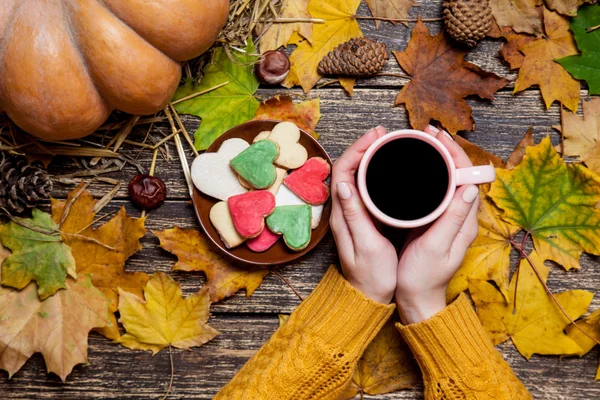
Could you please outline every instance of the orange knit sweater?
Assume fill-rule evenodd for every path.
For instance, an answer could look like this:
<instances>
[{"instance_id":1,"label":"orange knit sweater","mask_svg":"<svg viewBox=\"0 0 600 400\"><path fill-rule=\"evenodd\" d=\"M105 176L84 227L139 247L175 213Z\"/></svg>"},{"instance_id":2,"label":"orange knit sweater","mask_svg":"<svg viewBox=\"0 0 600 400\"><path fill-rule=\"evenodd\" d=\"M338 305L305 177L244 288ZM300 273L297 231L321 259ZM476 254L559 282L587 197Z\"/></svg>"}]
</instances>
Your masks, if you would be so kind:
<instances>
[{"instance_id":1,"label":"orange knit sweater","mask_svg":"<svg viewBox=\"0 0 600 400\"><path fill-rule=\"evenodd\" d=\"M364 350L394 311L394 305L384 305L371 300L350 285L334 267L330 267L322 281L308 298L292 314L288 322L276 332L257 353L216 396L215 400L311 400L315 399L338 400L351 378L354 368ZM466 400L475 399L512 400L531 399L530 395L492 345L464 294L444 310L429 320L416 324L405 326L398 324L398 329L412 350L421 368L425 385L425 400Z\"/></svg>"}]
</instances>

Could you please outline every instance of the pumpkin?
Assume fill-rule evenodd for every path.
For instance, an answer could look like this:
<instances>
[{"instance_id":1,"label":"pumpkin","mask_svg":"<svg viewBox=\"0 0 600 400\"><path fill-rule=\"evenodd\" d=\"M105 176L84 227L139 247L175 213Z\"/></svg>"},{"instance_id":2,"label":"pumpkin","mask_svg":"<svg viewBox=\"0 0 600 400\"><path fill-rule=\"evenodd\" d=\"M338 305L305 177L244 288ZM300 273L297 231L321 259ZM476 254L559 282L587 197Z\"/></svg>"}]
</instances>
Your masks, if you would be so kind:
<instances>
[{"instance_id":1,"label":"pumpkin","mask_svg":"<svg viewBox=\"0 0 600 400\"><path fill-rule=\"evenodd\" d=\"M165 107L180 82L181 74L180 62L200 55L211 47L225 23L229 12L229 0L0 0L0 112L4 111L24 131L46 140L63 140L83 137L97 129L115 109L138 115L152 114Z\"/></svg>"}]
</instances>

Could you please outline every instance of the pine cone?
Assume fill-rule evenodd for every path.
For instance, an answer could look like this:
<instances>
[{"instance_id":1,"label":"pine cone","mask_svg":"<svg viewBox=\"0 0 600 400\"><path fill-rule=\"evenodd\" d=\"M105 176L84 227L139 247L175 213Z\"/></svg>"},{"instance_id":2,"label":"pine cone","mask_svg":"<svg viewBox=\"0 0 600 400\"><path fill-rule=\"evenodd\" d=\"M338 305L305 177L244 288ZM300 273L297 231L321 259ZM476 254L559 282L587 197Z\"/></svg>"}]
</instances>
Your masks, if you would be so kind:
<instances>
[{"instance_id":1,"label":"pine cone","mask_svg":"<svg viewBox=\"0 0 600 400\"><path fill-rule=\"evenodd\" d=\"M39 202L45 200L49 199L53 186L52 182L47 175L45 170L36 165L29 165L24 158L5 158L3 155L0 161L0 207L7 209L10 213L21 214L26 210L36 207Z\"/></svg>"},{"instance_id":2,"label":"pine cone","mask_svg":"<svg viewBox=\"0 0 600 400\"><path fill-rule=\"evenodd\" d=\"M444 11L444 21L447 32L456 42L471 48L476 46L478 42L484 38L491 28L492 24L492 12L489 4L489 0L451 0L443 3Z\"/></svg>"},{"instance_id":3,"label":"pine cone","mask_svg":"<svg viewBox=\"0 0 600 400\"><path fill-rule=\"evenodd\" d=\"M349 41L338 46L324 57L320 62L318 66L318 72L322 75L348 76L359 77L370 76L379 72L384 66L388 58L388 52L385 44L368 38L357 38Z\"/></svg>"}]
</instances>

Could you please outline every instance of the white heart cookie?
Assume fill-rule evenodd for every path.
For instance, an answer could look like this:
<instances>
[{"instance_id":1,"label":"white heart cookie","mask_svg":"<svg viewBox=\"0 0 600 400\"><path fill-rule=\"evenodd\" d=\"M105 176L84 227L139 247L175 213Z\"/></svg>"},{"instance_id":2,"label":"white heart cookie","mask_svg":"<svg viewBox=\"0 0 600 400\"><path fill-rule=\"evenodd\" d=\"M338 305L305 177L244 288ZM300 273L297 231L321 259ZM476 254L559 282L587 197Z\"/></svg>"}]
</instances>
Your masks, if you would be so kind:
<instances>
[{"instance_id":1,"label":"white heart cookie","mask_svg":"<svg viewBox=\"0 0 600 400\"><path fill-rule=\"evenodd\" d=\"M231 196L241 194L248 191L239 182L236 174L230 166L230 160L249 147L247 142L238 138L233 138L224 141L217 152L213 153L204 153L198 156L194 161L191 168L191 174L194 185L203 193L212 197L225 201Z\"/></svg>"},{"instance_id":2,"label":"white heart cookie","mask_svg":"<svg viewBox=\"0 0 600 400\"><path fill-rule=\"evenodd\" d=\"M288 188L284 185L281 185L276 195L276 206L295 205L303 205L308 203L305 202ZM312 206L311 221L311 228L313 229L317 228L320 222L323 213L324 205L319 205L317 206Z\"/></svg>"},{"instance_id":3,"label":"white heart cookie","mask_svg":"<svg viewBox=\"0 0 600 400\"><path fill-rule=\"evenodd\" d=\"M263 190L267 190L275 195L279 189L284 180L286 176L287 172L286 170L278 167L276 167L276 178L274 183L269 187ZM238 179L241 185L249 190L252 189L251 185L247 182L242 177L238 175Z\"/></svg>"},{"instance_id":4,"label":"white heart cookie","mask_svg":"<svg viewBox=\"0 0 600 400\"><path fill-rule=\"evenodd\" d=\"M231 248L236 247L243 243L246 239L240 236L235 227L229 210L228 204L225 200L215 204L211 209L209 215L211 222L219 234L223 242L227 248Z\"/></svg>"},{"instance_id":5,"label":"white heart cookie","mask_svg":"<svg viewBox=\"0 0 600 400\"><path fill-rule=\"evenodd\" d=\"M271 132L272 131L262 131L253 139L253 143L255 143L261 140L267 139Z\"/></svg>"},{"instance_id":6,"label":"white heart cookie","mask_svg":"<svg viewBox=\"0 0 600 400\"><path fill-rule=\"evenodd\" d=\"M299 128L294 124L290 122L282 122L275 126L268 137L268 139L274 141L279 145L280 151L279 155L274 163L288 169L295 169L300 167L308 160L308 154L306 149L298 143L301 135Z\"/></svg>"}]
</instances>

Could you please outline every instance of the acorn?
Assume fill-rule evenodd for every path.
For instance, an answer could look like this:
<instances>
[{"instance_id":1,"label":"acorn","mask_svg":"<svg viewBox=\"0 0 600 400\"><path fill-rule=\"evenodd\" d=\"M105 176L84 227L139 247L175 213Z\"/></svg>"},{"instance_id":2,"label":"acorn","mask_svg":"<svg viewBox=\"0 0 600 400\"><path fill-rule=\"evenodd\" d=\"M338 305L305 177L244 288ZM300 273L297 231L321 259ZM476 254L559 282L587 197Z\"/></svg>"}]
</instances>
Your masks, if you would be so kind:
<instances>
[{"instance_id":1,"label":"acorn","mask_svg":"<svg viewBox=\"0 0 600 400\"><path fill-rule=\"evenodd\" d=\"M129 182L128 189L130 200L133 205L142 210L147 211L160 207L165 201L167 192L165 183L159 178L144 174L138 174Z\"/></svg>"},{"instance_id":2,"label":"acorn","mask_svg":"<svg viewBox=\"0 0 600 400\"><path fill-rule=\"evenodd\" d=\"M256 75L261 83L270 84L281 84L289 73L291 65L289 58L283 51L278 50L276 51L269 51L264 53L260 61L256 66Z\"/></svg>"}]
</instances>

